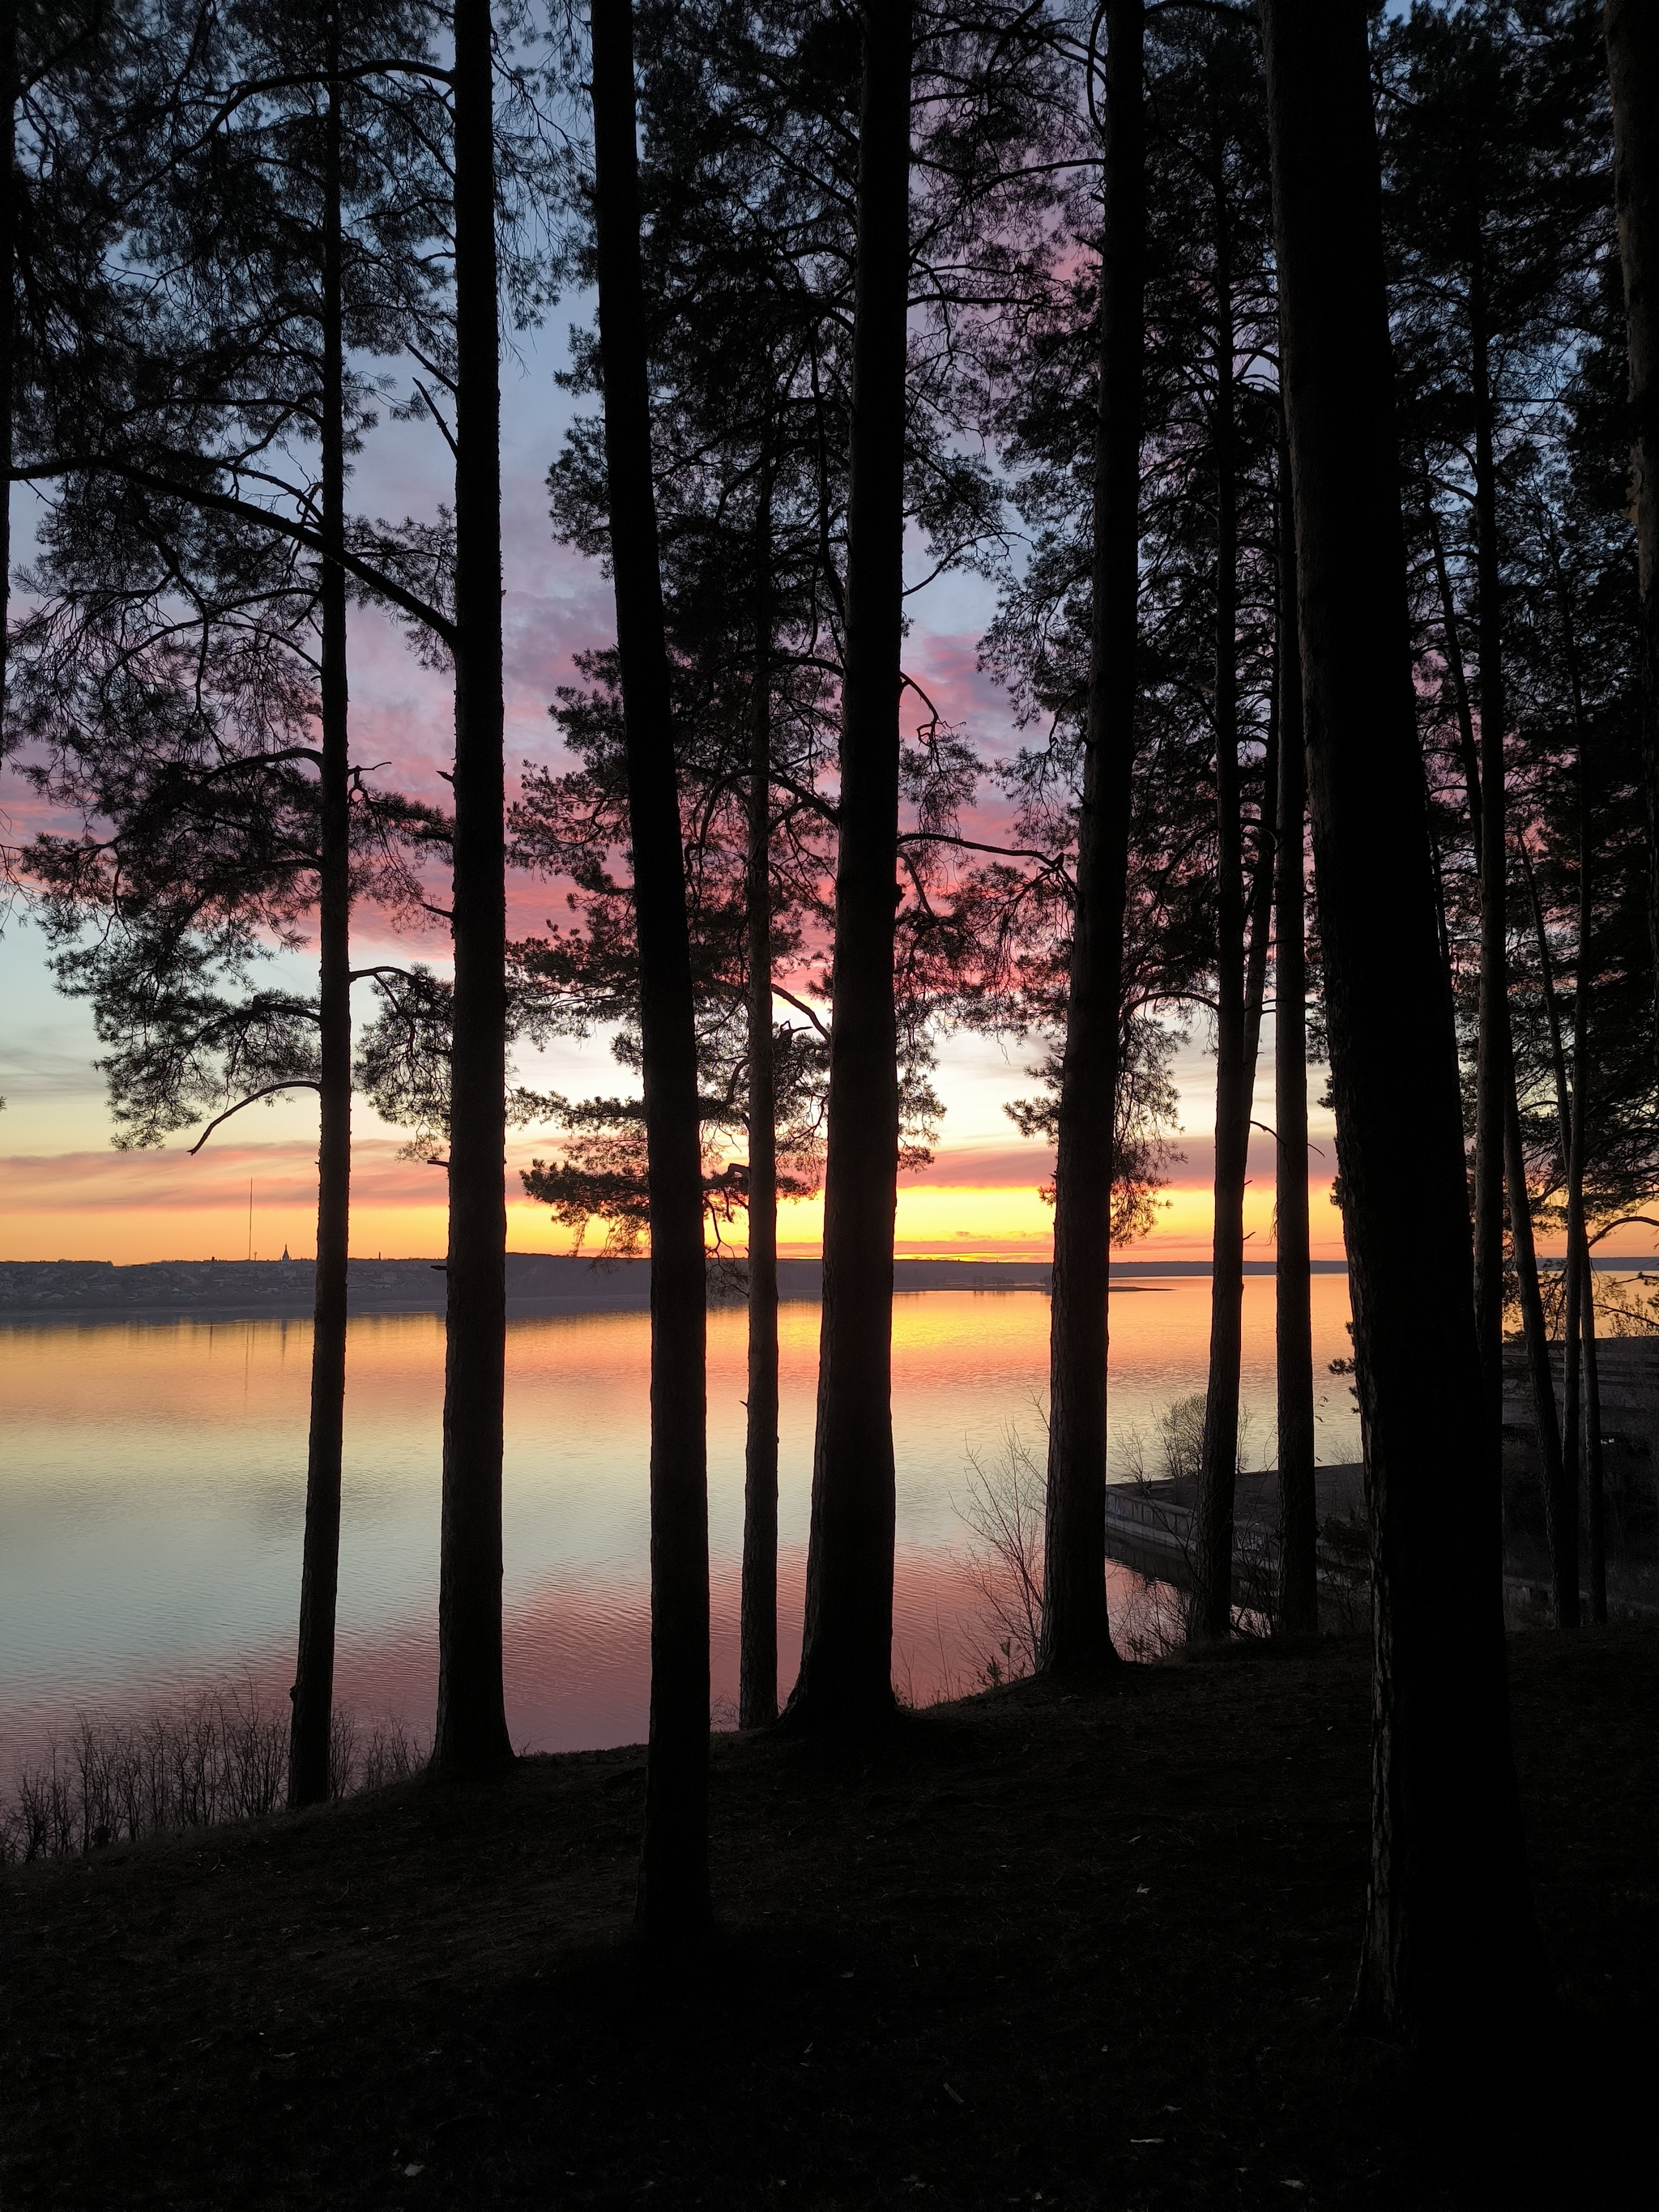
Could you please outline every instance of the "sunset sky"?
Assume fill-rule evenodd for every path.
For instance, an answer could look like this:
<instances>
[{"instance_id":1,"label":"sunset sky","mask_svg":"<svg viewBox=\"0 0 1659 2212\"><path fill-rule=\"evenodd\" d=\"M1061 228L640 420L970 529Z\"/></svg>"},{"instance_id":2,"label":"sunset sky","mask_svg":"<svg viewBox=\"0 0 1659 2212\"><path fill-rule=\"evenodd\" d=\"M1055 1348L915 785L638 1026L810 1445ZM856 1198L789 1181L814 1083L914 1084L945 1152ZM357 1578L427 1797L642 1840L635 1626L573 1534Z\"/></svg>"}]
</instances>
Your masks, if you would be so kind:
<instances>
[{"instance_id":1,"label":"sunset sky","mask_svg":"<svg viewBox=\"0 0 1659 2212\"><path fill-rule=\"evenodd\" d=\"M0 946L5 1019L0 1045L0 1259L243 1257L252 1183L254 1249L261 1257L313 1250L315 1106L308 1094L247 1111L191 1159L184 1136L155 1152L114 1152L89 1017L55 993L27 918L13 915ZM605 641L613 631L610 586L596 565L550 542L543 482L572 404L551 379L562 348L561 323L504 368L504 506L508 767L557 752L546 707L577 649ZM1051 1218L1038 1194L1052 1164L1046 1149L1022 1139L1002 1109L1031 1086L1024 1070L1036 1047L961 1036L944 1042L937 1085L948 1107L933 1165L901 1183L897 1246L905 1255L1047 1256ZM447 685L419 666L398 634L371 613L354 611L352 630L353 759L393 763L403 787L436 797L453 736ZM976 641L993 609L990 588L976 579L937 581L913 599L905 663L946 714L981 746L1012 741L1006 700L975 667ZM396 1158L402 1139L358 1105L352 1244L358 1255L439 1255L445 1245L441 1171ZM1181 1052L1182 1152L1146 1255L1207 1257L1213 1061L1200 1030ZM389 422L374 434L355 477L353 504L369 514L429 514L448 492L434 432ZM615 1090L617 1072L602 1038L520 1057L520 1080L568 1093ZM1326 1202L1334 1157L1328 1116L1314 1110L1315 1256L1341 1256L1338 1216ZM1251 1257L1272 1255L1272 1140L1255 1137L1246 1221ZM517 1250L567 1249L570 1235L523 1198L509 1173L509 1246ZM357 956L443 961L441 940L392 937L363 917ZM532 931L555 907L552 888L518 877L510 886L515 928ZM780 1232L786 1252L817 1251L822 1207L806 1202L785 1208ZM5 836L15 838L39 818L15 775L4 787ZM1271 1123L1271 1023L1267 1024L1256 1117ZM13 540L26 560L31 493L20 491ZM547 1146L533 1132L514 1133L512 1167Z\"/></svg>"}]
</instances>

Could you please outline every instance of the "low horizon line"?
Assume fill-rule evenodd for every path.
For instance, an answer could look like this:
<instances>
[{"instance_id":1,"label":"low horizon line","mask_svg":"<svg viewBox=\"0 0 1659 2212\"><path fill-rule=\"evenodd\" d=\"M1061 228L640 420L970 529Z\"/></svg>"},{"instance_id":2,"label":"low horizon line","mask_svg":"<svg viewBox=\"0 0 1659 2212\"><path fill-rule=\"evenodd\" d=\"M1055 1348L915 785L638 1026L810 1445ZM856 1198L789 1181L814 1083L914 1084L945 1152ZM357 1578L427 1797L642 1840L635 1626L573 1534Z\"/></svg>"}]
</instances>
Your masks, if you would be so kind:
<instances>
[{"instance_id":1,"label":"low horizon line","mask_svg":"<svg viewBox=\"0 0 1659 2212\"><path fill-rule=\"evenodd\" d=\"M281 1255L182 1257L126 1261L97 1258L19 1259L0 1258L0 1267L142 1268L154 1267L279 1267L285 1264L314 1266L314 1253ZM895 1253L894 1266L969 1266L976 1267L1052 1268L1051 1256L948 1252L945 1253ZM1213 1272L1212 1260L1206 1258L1113 1255L1109 1264L1113 1273L1178 1273L1204 1275ZM575 1262L597 1269L649 1261L649 1253L615 1254L508 1249L507 1259ZM1591 1264L1596 1271L1629 1269L1644 1272L1659 1268L1659 1254L1595 1254ZM442 1270L446 1264L442 1256L428 1254L351 1254L352 1263L423 1266ZM1308 1264L1313 1273L1348 1273L1350 1262L1344 1258L1312 1258ZM822 1265L822 1252L779 1254L778 1266ZM1276 1259L1246 1259L1242 1264L1247 1274L1276 1273ZM1540 1254L1540 1270L1558 1272L1566 1264L1563 1255ZM741 1265L748 1255L708 1252L709 1260L727 1256Z\"/></svg>"}]
</instances>

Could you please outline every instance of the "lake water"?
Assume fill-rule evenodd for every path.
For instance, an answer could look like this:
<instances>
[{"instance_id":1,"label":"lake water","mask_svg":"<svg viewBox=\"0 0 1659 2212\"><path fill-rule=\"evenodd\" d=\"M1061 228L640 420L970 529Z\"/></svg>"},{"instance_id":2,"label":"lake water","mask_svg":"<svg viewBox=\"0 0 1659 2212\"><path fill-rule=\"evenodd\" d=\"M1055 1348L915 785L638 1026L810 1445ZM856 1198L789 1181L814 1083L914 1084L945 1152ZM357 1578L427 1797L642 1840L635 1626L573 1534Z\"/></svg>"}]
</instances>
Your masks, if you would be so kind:
<instances>
[{"instance_id":1,"label":"lake water","mask_svg":"<svg viewBox=\"0 0 1659 2212\"><path fill-rule=\"evenodd\" d=\"M303 1517L310 1328L304 1322L203 1320L0 1328L0 1762L34 1750L81 1707L125 1712L243 1674L278 1698L290 1679ZM639 1741L646 1729L648 1670L647 1316L626 1313L516 1320L509 1324L504 1500L506 1665L509 1728L521 1747L552 1750ZM963 1567L969 1537L957 1513L971 1451L994 1460L1012 1423L1040 1450L1048 1307L1040 1292L907 1293L895 1302L894 1412L898 1474L895 1679L918 1699L970 1681L990 1639ZM365 1720L388 1714L428 1733L434 1697L443 1327L438 1316L362 1316L350 1323L337 1692ZM1111 1364L1114 1458L1119 1470L1170 1402L1204 1387L1210 1285L1196 1277L1114 1291ZM708 1386L713 1680L716 1715L730 1714L736 1696L745 1357L743 1311L724 1307L710 1313ZM781 1310L780 1646L786 1692L799 1656L818 1307L792 1303ZM1348 1350L1346 1277L1313 1282L1322 1462L1358 1456L1349 1389L1324 1364ZM1250 1278L1244 1303L1245 1460L1272 1463L1273 1284ZM1119 1601L1137 1579L1115 1568Z\"/></svg>"}]
</instances>

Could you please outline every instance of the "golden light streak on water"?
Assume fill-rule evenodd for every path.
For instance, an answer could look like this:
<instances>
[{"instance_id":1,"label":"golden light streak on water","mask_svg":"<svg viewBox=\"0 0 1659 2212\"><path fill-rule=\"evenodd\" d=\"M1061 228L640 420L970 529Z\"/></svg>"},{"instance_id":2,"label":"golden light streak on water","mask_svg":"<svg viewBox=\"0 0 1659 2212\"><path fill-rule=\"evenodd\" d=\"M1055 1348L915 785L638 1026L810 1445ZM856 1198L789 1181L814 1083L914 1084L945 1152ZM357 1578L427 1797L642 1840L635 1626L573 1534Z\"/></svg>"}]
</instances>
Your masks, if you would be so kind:
<instances>
[{"instance_id":1,"label":"golden light streak on water","mask_svg":"<svg viewBox=\"0 0 1659 2212\"><path fill-rule=\"evenodd\" d=\"M302 1321L206 1321L9 1328L0 1336L0 1757L85 1704L128 1708L244 1669L279 1697L289 1677L304 1493L310 1326ZM504 1506L508 1705L515 1740L538 1748L629 1741L644 1729L648 1612L648 1321L634 1313L514 1320L510 1325ZM970 1451L994 1459L1012 1424L1041 1459L1048 1302L1038 1292L902 1295L894 1310L894 1423L899 1477L896 1668L923 1696L948 1675L965 1685L988 1642L961 1567L969 1537L957 1513ZM426 1726L434 1692L443 1338L437 1315L362 1317L351 1323L340 1602L340 1695L366 1714L390 1711ZM1155 1439L1157 1414L1204 1384L1209 1282L1194 1277L1114 1292L1111 1372L1115 1460ZM745 1381L744 1315L727 1306L710 1314L708 1389L713 1671L717 1702L735 1696ZM781 1322L781 1638L786 1691L799 1653L819 1309L791 1303ZM1315 1278L1316 1354L1322 1370L1322 1459L1351 1459L1358 1449L1347 1387L1322 1368L1347 1347L1346 1278ZM1272 1454L1273 1282L1252 1278L1244 1301L1245 1457L1259 1465Z\"/></svg>"}]
</instances>

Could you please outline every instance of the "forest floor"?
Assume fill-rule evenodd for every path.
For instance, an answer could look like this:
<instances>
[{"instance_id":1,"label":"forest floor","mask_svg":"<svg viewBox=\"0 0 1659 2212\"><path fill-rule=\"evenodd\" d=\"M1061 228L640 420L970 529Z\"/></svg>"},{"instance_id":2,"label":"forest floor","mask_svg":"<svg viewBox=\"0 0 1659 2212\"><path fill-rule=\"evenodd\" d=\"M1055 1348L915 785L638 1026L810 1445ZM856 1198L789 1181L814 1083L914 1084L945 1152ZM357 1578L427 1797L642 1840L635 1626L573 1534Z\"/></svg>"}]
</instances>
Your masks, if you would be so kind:
<instances>
[{"instance_id":1,"label":"forest floor","mask_svg":"<svg viewBox=\"0 0 1659 2212\"><path fill-rule=\"evenodd\" d=\"M0 2201L8 2209L126 2208L709 2206L848 2212L888 2207L1225 2208L1609 2205L1651 2200L1659 1995L1659 1632L1618 1626L1563 1644L1541 1634L1510 1641L1516 1726L1536 1900L1563 2011L1539 2036L1539 2075L1488 2099L1479 2051L1434 2066L1346 2031L1364 1892L1368 1753L1366 1654L1357 1645L1126 1668L1100 1693L1070 1697L1031 1683L902 1719L878 1745L718 1737L712 1772L716 1933L678 1960L653 1964L627 1938L643 1786L640 1750L525 1759L501 1783L463 1791L417 1780L310 1814L6 1869L0 2015Z\"/></svg>"}]
</instances>

